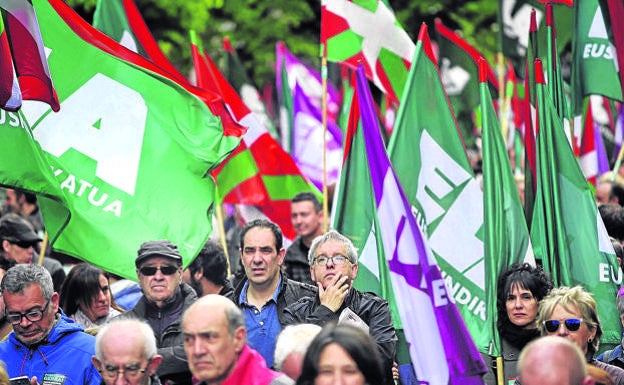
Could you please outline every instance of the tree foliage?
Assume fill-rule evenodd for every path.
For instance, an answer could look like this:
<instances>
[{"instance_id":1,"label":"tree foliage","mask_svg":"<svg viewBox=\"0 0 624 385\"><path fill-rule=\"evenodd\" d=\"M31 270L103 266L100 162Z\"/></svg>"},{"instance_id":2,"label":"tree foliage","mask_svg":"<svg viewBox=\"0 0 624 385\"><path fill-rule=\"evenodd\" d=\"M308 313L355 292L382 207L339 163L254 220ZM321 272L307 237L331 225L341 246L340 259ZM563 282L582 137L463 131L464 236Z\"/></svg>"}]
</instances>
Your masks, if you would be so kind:
<instances>
[{"instance_id":1,"label":"tree foliage","mask_svg":"<svg viewBox=\"0 0 624 385\"><path fill-rule=\"evenodd\" d=\"M261 0L135 0L147 24L166 56L184 73L190 73L191 65L189 30L194 29L199 35L207 52L217 61L222 55L222 39L226 35L234 45L250 76L258 86L274 82L275 48L276 41L283 41L294 54L313 65L319 67L320 1ZM432 28L435 18L439 18L449 27L455 30L484 53L491 62L496 49L498 27L496 17L498 2L489 0L458 1L454 0L389 0L396 13L397 17L414 41L423 22ZM69 4L87 20L91 22L96 0L67 0Z\"/></svg>"}]
</instances>

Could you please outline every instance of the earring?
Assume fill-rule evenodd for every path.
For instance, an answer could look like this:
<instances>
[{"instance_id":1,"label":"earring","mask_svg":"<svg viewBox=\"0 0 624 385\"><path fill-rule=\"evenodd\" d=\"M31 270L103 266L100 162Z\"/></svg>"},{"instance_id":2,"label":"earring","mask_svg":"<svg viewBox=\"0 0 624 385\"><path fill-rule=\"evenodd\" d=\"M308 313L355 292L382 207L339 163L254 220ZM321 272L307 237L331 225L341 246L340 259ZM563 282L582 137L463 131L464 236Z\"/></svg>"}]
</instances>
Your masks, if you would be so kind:
<instances>
[{"instance_id":1,"label":"earring","mask_svg":"<svg viewBox=\"0 0 624 385\"><path fill-rule=\"evenodd\" d=\"M593 342L593 338L589 338L588 340L588 344L589 342L590 344Z\"/></svg>"}]
</instances>

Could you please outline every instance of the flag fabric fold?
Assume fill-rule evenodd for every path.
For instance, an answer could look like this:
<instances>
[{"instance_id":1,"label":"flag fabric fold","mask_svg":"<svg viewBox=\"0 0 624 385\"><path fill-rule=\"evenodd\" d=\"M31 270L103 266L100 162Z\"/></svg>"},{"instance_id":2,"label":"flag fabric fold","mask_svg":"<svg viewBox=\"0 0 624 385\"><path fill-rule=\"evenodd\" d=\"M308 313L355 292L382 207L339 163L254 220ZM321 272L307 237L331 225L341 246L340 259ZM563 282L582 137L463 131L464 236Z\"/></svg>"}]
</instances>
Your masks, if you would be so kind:
<instances>
[{"instance_id":1,"label":"flag fabric fold","mask_svg":"<svg viewBox=\"0 0 624 385\"><path fill-rule=\"evenodd\" d=\"M388 152L395 170L419 223L423 225L431 247L447 284L452 290L452 295L480 351L487 352L491 338L486 327L488 318L485 300L483 226L483 194L470 166L449 101L444 91L428 35L423 32L419 41L388 148Z\"/></svg>"},{"instance_id":2,"label":"flag fabric fold","mask_svg":"<svg viewBox=\"0 0 624 385\"><path fill-rule=\"evenodd\" d=\"M537 116L538 128L536 143L537 165L537 186L532 225L530 231L532 245L536 258L540 258L545 271L549 272L555 286L568 286L581 285L588 291L592 293L596 301L603 332L601 343L608 344L618 344L621 338L619 317L611 311L622 276L614 251L597 208L592 191L579 166L563 129L561 120L546 87L543 67L539 58L535 62Z\"/></svg>"},{"instance_id":3,"label":"flag fabric fold","mask_svg":"<svg viewBox=\"0 0 624 385\"><path fill-rule=\"evenodd\" d=\"M54 112L60 109L58 97L53 85L44 48L40 29L35 11L31 3L27 0L3 0L0 6L3 10L2 15L5 30L2 34L1 40L8 37L8 45L19 84L22 99L41 101L49 104ZM2 59L6 59L6 45L0 40L0 47ZM2 84L13 78L4 68L0 75L9 77L2 80ZM11 90L17 90L13 86ZM15 98L12 104L15 105ZM3 67L8 64L3 63Z\"/></svg>"},{"instance_id":4,"label":"flag fabric fold","mask_svg":"<svg viewBox=\"0 0 624 385\"><path fill-rule=\"evenodd\" d=\"M90 26L61 0L33 0L46 48L50 50L49 61L51 73L54 77L63 108L59 113L54 114L40 105L24 106L24 113L33 130L34 138L45 152L45 159L70 209L71 219L52 245L57 250L89 262L121 276L135 278L134 261L138 247L146 240L167 238L178 246L186 264L199 252L211 230L211 211L215 200L214 183L207 175L235 148L240 139L233 136L225 136L220 119L212 114L205 101L164 75L160 70L136 54L124 49ZM48 205L42 203L42 213L48 232L55 218ZM66 71L70 63L73 71ZM120 51L124 57L115 56Z\"/></svg>"},{"instance_id":5,"label":"flag fabric fold","mask_svg":"<svg viewBox=\"0 0 624 385\"><path fill-rule=\"evenodd\" d=\"M496 114L494 110L484 71L480 71L480 94L482 117L483 185L485 239L484 244L486 301L488 309L488 319L492 337L492 343L490 355L499 357L502 353L497 327L497 293L498 277L514 263L528 262L534 266L535 262L530 245L529 234L508 155ZM480 65L485 66L484 60Z\"/></svg>"},{"instance_id":6,"label":"flag fabric fold","mask_svg":"<svg viewBox=\"0 0 624 385\"><path fill-rule=\"evenodd\" d=\"M397 305L404 327L406 338L410 342L409 351L418 381L432 385L463 384L484 384L482 376L486 368L449 293L424 235L418 226L392 167L383 143L363 67L357 69L357 94L362 122L362 133L366 147L366 154L374 195L379 234L387 260L394 292L399 299Z\"/></svg>"},{"instance_id":7,"label":"flag fabric fold","mask_svg":"<svg viewBox=\"0 0 624 385\"><path fill-rule=\"evenodd\" d=\"M321 45L327 47L327 60L343 63L355 69L361 62L365 67L367 76L371 79L378 88L391 97L392 101L398 103L403 91L414 52L414 44L408 35L398 22L393 12L384 1L378 0L371 1L365 0L322 0L321 5Z\"/></svg>"}]
</instances>

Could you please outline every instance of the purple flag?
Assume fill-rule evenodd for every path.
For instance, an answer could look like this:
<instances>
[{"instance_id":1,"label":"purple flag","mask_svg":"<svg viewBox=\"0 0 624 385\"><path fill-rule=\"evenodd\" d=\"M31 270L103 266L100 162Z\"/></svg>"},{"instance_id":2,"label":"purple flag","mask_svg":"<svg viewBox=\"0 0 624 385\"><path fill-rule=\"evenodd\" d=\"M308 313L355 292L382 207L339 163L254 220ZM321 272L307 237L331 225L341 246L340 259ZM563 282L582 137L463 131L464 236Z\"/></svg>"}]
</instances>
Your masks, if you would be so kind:
<instances>
[{"instance_id":1,"label":"purple flag","mask_svg":"<svg viewBox=\"0 0 624 385\"><path fill-rule=\"evenodd\" d=\"M293 108L294 114L292 136L291 155L303 173L321 190L323 185L323 131L321 111L313 105L298 83L295 87ZM326 152L327 184L330 185L336 183L338 179L343 160L342 149L343 133L333 121L327 121L326 142Z\"/></svg>"},{"instance_id":2,"label":"purple flag","mask_svg":"<svg viewBox=\"0 0 624 385\"><path fill-rule=\"evenodd\" d=\"M322 89L322 78L320 73L312 67L306 64L301 61L289 51L284 43L278 42L277 46L276 69L276 73L280 75L282 66L286 66L287 79L282 79L279 75L277 78L277 89L280 93L282 89L281 81L287 81L292 94L295 92L295 85L298 84L314 106L320 111L321 107ZM335 120L340 111L340 94L332 84L328 82L327 87L327 107L329 120Z\"/></svg>"},{"instance_id":3,"label":"purple flag","mask_svg":"<svg viewBox=\"0 0 624 385\"><path fill-rule=\"evenodd\" d=\"M484 384L482 376L486 368L457 308L449 295L435 259L418 225L386 153L373 107L373 103L364 70L360 65L357 71L357 93L372 185L374 192L381 237L390 272L392 284L409 348L410 356L419 382L434 385Z\"/></svg>"}]
</instances>

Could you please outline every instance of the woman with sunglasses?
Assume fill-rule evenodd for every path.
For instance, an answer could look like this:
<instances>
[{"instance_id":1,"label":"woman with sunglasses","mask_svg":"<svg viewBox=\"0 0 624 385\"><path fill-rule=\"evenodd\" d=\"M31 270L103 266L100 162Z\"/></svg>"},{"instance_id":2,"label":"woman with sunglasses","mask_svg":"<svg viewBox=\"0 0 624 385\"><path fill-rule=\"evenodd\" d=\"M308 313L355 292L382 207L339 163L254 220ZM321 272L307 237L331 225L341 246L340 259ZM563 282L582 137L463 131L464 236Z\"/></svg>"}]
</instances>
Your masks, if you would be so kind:
<instances>
[{"instance_id":1,"label":"woman with sunglasses","mask_svg":"<svg viewBox=\"0 0 624 385\"><path fill-rule=\"evenodd\" d=\"M63 311L77 323L86 329L99 326L106 322L113 317L123 312L123 309L116 304L110 290L108 275L103 270L86 263L81 263L76 265L71 269L64 282L61 288L60 297L60 304Z\"/></svg>"},{"instance_id":2,"label":"woman with sunglasses","mask_svg":"<svg viewBox=\"0 0 624 385\"><path fill-rule=\"evenodd\" d=\"M517 378L517 362L521 349L535 338L539 337L540 333L535 322L537 315L539 301L544 298L553 286L551 281L541 268L532 266L527 263L522 264L514 264L499 276L497 290L497 312L498 316L497 327L501 341L503 365L504 384ZM496 362L492 356L482 355L488 367L488 371L484 378L488 385L497 385L497 374Z\"/></svg>"},{"instance_id":3,"label":"woman with sunglasses","mask_svg":"<svg viewBox=\"0 0 624 385\"><path fill-rule=\"evenodd\" d=\"M616 385L624 385L624 369L604 363L593 358L598 348L602 332L600 321L598 317L596 303L593 297L580 286L573 287L559 287L554 289L540 302L537 322L542 335L554 335L566 338L579 346L585 355L588 364L601 368L611 375Z\"/></svg>"}]
</instances>

